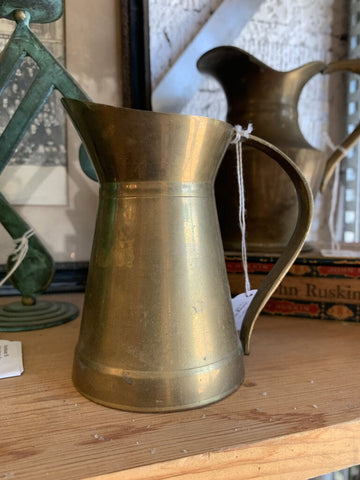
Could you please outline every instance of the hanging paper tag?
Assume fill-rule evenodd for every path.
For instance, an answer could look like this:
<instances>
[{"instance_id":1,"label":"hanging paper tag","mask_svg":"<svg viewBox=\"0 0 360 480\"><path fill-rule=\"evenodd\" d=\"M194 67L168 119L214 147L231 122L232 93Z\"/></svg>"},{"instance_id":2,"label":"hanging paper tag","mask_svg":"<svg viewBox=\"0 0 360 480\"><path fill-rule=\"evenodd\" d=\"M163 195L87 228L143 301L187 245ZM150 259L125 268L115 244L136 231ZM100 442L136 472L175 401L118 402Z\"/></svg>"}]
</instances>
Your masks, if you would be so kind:
<instances>
[{"instance_id":1,"label":"hanging paper tag","mask_svg":"<svg viewBox=\"0 0 360 480\"><path fill-rule=\"evenodd\" d=\"M23 366L22 353L22 345L20 341L16 341L0 340L0 378L6 378L21 375L24 370Z\"/></svg>"},{"instance_id":2,"label":"hanging paper tag","mask_svg":"<svg viewBox=\"0 0 360 480\"><path fill-rule=\"evenodd\" d=\"M232 299L232 303L235 320L236 328L239 332L241 329L242 323L245 316L247 310L257 291L256 289L249 291L248 295L245 293L240 294L233 298Z\"/></svg>"}]
</instances>

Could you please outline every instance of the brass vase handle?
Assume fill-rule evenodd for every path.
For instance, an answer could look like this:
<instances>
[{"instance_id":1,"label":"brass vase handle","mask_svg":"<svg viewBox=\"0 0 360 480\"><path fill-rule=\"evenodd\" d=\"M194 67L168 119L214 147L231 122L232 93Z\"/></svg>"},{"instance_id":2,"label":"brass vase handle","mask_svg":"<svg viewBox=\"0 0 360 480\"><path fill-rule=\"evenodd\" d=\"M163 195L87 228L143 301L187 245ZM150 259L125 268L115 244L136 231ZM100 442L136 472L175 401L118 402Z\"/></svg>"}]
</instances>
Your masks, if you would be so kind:
<instances>
[{"instance_id":1,"label":"brass vase handle","mask_svg":"<svg viewBox=\"0 0 360 480\"><path fill-rule=\"evenodd\" d=\"M244 353L248 356L250 347L250 341L254 325L261 311L288 271L298 255L304 243L309 231L311 224L313 212L313 199L311 190L305 178L300 170L292 160L280 150L268 142L250 134L249 137L243 140L248 145L256 148L274 159L287 174L294 185L296 190L298 203L298 214L296 226L290 239L287 245L275 264L260 286L247 311L244 318L240 334L240 338L244 349Z\"/></svg>"},{"instance_id":2,"label":"brass vase handle","mask_svg":"<svg viewBox=\"0 0 360 480\"><path fill-rule=\"evenodd\" d=\"M338 163L346 157L347 153L358 141L360 137L360 122L358 124L352 133L346 137L342 143L331 155L327 161L320 187L320 191L323 192L333 174ZM336 72L345 72L345 71L357 74L360 74L360 59L345 59L331 63L323 70L322 74L328 74Z\"/></svg>"}]
</instances>

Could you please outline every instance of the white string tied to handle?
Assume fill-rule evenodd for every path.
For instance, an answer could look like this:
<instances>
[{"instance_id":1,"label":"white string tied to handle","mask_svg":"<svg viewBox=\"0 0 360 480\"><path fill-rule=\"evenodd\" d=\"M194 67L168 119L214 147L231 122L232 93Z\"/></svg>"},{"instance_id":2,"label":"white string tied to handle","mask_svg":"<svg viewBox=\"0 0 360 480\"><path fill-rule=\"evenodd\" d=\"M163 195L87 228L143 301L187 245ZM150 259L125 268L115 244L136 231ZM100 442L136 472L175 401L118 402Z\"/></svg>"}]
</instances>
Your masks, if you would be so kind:
<instances>
[{"instance_id":1,"label":"white string tied to handle","mask_svg":"<svg viewBox=\"0 0 360 480\"><path fill-rule=\"evenodd\" d=\"M327 131L323 132L323 136L326 143L329 148L334 151L339 150L346 156L349 152L352 149L350 148L345 148L341 145L335 145L331 138L330 137L330 136Z\"/></svg>"},{"instance_id":2,"label":"white string tied to handle","mask_svg":"<svg viewBox=\"0 0 360 480\"><path fill-rule=\"evenodd\" d=\"M242 160L242 138L248 138L253 130L253 126L250 122L245 130L239 125L234 125L234 133L235 135L231 143L235 144L237 164L237 176L239 192L239 225L242 237L241 244L241 251L245 282L245 295L250 296L251 289L248 271L247 260L246 241L245 202L244 182Z\"/></svg>"},{"instance_id":3,"label":"white string tied to handle","mask_svg":"<svg viewBox=\"0 0 360 480\"><path fill-rule=\"evenodd\" d=\"M336 231L335 222L336 212L338 201L339 188L340 170L340 165L338 164L335 169L334 175L334 179L332 189L330 210L329 214L328 223L331 241L331 250L336 251L340 249L339 241L336 238ZM328 147L333 151L339 150L346 156L349 152L350 149L346 149L340 145L335 145L332 140L329 134L325 131L323 134L324 139Z\"/></svg>"},{"instance_id":4,"label":"white string tied to handle","mask_svg":"<svg viewBox=\"0 0 360 480\"><path fill-rule=\"evenodd\" d=\"M20 265L24 259L28 251L29 247L28 242L29 244L29 238L35 234L34 229L30 229L24 233L22 237L14 240L15 247L12 256L14 256L15 262L10 270L4 278L0 282L0 287L13 275Z\"/></svg>"}]
</instances>

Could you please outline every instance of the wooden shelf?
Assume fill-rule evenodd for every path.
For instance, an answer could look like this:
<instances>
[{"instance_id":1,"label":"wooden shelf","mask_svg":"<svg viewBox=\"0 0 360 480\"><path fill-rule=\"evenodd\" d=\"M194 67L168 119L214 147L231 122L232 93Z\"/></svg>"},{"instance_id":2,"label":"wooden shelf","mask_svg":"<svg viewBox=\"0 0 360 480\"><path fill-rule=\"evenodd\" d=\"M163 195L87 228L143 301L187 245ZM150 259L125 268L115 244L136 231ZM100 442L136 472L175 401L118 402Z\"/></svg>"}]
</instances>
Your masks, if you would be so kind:
<instances>
[{"instance_id":1,"label":"wooden shelf","mask_svg":"<svg viewBox=\"0 0 360 480\"><path fill-rule=\"evenodd\" d=\"M258 320L253 338L251 355L246 358L246 381L237 392L219 403L201 409L168 414L144 414L124 412L103 407L85 399L73 387L71 379L72 359L78 333L79 319L61 326L37 331L12 333L1 332L1 338L23 341L24 370L23 376L0 380L0 478L67 480L150 480L171 478L193 480L271 479L282 480L305 479L360 463L360 324L263 316ZM57 300L65 300L82 305L82 294L56 295ZM1 303L11 303L15 298L0 298ZM45 296L46 301L55 297Z\"/></svg>"}]
</instances>

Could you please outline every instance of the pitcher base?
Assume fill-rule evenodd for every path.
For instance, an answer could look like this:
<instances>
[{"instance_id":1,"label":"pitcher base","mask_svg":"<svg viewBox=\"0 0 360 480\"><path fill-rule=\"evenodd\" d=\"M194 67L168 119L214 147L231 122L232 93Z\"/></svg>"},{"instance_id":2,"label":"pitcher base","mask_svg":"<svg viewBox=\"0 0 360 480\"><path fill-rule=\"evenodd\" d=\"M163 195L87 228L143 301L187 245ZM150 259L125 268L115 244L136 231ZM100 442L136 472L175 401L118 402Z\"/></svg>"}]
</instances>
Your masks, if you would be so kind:
<instances>
[{"instance_id":1,"label":"pitcher base","mask_svg":"<svg viewBox=\"0 0 360 480\"><path fill-rule=\"evenodd\" d=\"M87 364L79 358L75 357L73 373L73 382L80 393L90 400L108 407L129 411L148 412L165 412L178 411L198 408L219 401L237 390L244 380L244 369L241 351L238 355L205 367L172 372L153 372L125 371L118 369L113 369L97 365L95 370L93 365Z\"/></svg>"}]
</instances>

